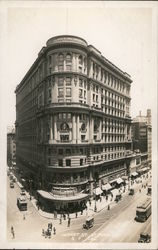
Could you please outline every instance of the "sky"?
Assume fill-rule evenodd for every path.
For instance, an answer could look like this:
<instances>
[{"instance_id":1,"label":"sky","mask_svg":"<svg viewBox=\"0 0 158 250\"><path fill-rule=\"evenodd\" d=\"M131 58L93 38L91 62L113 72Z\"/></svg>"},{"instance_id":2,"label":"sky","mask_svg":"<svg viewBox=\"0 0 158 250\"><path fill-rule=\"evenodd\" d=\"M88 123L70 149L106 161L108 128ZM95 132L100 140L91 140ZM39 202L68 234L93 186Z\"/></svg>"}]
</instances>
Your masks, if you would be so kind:
<instances>
[{"instance_id":1,"label":"sky","mask_svg":"<svg viewBox=\"0 0 158 250\"><path fill-rule=\"evenodd\" d=\"M140 109L145 116L148 108L152 108L152 113L154 116L157 91L153 91L154 81L154 69L153 65L154 61L153 55L152 10L150 6L141 7L128 4L120 6L113 4L109 5L105 2L88 2L73 3L65 2L41 4L33 2L34 4L28 4L24 2L24 4L9 5L5 18L6 22L2 19L5 24L5 35L3 41L4 48L6 52L4 60L5 62L2 66L6 65L5 80L5 94L3 97L7 96L6 108L8 112L7 121L8 125L12 125L15 121L15 89L37 57L39 51L45 45L47 40L51 37L64 34L80 36L81 37L101 51L102 55L112 62L121 69L130 74L133 81L131 88L131 116L135 117L138 113Z\"/></svg>"}]
</instances>

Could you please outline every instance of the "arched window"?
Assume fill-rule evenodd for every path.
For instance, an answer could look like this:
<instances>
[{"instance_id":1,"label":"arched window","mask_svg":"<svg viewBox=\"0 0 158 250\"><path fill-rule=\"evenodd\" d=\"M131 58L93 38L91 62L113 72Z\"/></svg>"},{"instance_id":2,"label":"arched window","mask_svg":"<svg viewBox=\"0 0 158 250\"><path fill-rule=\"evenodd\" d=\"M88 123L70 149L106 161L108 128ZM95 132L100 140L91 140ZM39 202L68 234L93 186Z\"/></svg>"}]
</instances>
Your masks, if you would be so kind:
<instances>
[{"instance_id":1,"label":"arched window","mask_svg":"<svg viewBox=\"0 0 158 250\"><path fill-rule=\"evenodd\" d=\"M60 71L64 69L64 55L63 54L59 54L58 57L58 70Z\"/></svg>"},{"instance_id":2,"label":"arched window","mask_svg":"<svg viewBox=\"0 0 158 250\"><path fill-rule=\"evenodd\" d=\"M66 64L71 63L72 62L72 58L70 53L69 52L66 56Z\"/></svg>"},{"instance_id":3,"label":"arched window","mask_svg":"<svg viewBox=\"0 0 158 250\"><path fill-rule=\"evenodd\" d=\"M71 71L72 57L70 53L69 52L66 56L66 70Z\"/></svg>"},{"instance_id":4,"label":"arched window","mask_svg":"<svg viewBox=\"0 0 158 250\"><path fill-rule=\"evenodd\" d=\"M59 64L63 64L64 60L64 58L63 54L59 54L58 59Z\"/></svg>"}]
</instances>

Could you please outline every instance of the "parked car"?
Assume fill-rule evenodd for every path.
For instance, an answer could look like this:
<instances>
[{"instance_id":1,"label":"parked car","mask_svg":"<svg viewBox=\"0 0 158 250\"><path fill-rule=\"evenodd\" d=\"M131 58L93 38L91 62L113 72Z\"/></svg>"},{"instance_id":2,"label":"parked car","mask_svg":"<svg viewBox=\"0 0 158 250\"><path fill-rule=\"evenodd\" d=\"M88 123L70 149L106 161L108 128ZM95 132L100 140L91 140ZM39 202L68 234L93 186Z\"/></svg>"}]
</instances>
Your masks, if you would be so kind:
<instances>
[{"instance_id":1,"label":"parked car","mask_svg":"<svg viewBox=\"0 0 158 250\"><path fill-rule=\"evenodd\" d=\"M20 195L25 196L23 195L27 195L26 194L25 190L22 189L20 193Z\"/></svg>"},{"instance_id":2,"label":"parked car","mask_svg":"<svg viewBox=\"0 0 158 250\"><path fill-rule=\"evenodd\" d=\"M129 195L134 195L134 189L132 188L131 190L130 188Z\"/></svg>"},{"instance_id":3,"label":"parked car","mask_svg":"<svg viewBox=\"0 0 158 250\"><path fill-rule=\"evenodd\" d=\"M122 199L122 195L121 194L117 194L119 195L116 195L115 200L117 202Z\"/></svg>"},{"instance_id":4,"label":"parked car","mask_svg":"<svg viewBox=\"0 0 158 250\"><path fill-rule=\"evenodd\" d=\"M141 233L140 236L139 240L138 238L138 243L150 243L151 241L151 236L147 233Z\"/></svg>"},{"instance_id":5,"label":"parked car","mask_svg":"<svg viewBox=\"0 0 158 250\"><path fill-rule=\"evenodd\" d=\"M10 182L10 188L14 188L14 183L12 182Z\"/></svg>"}]
</instances>

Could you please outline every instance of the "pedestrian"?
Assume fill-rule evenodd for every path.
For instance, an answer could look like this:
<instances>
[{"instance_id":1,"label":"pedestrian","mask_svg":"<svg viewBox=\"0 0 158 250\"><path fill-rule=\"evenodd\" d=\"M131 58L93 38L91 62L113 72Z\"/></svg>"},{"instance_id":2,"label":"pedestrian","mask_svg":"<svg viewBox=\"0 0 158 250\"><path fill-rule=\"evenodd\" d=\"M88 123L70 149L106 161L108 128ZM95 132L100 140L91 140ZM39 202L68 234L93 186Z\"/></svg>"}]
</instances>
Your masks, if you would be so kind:
<instances>
[{"instance_id":1,"label":"pedestrian","mask_svg":"<svg viewBox=\"0 0 158 250\"><path fill-rule=\"evenodd\" d=\"M81 216L83 214L83 210L81 210Z\"/></svg>"},{"instance_id":2,"label":"pedestrian","mask_svg":"<svg viewBox=\"0 0 158 250\"><path fill-rule=\"evenodd\" d=\"M62 224L62 218L60 216L60 224Z\"/></svg>"},{"instance_id":3,"label":"pedestrian","mask_svg":"<svg viewBox=\"0 0 158 250\"><path fill-rule=\"evenodd\" d=\"M56 233L56 228L54 226L53 230L54 232L54 236Z\"/></svg>"},{"instance_id":4,"label":"pedestrian","mask_svg":"<svg viewBox=\"0 0 158 250\"><path fill-rule=\"evenodd\" d=\"M32 198L30 194L30 202Z\"/></svg>"},{"instance_id":5,"label":"pedestrian","mask_svg":"<svg viewBox=\"0 0 158 250\"><path fill-rule=\"evenodd\" d=\"M14 230L13 226L11 226L11 230L12 238L15 238Z\"/></svg>"},{"instance_id":6,"label":"pedestrian","mask_svg":"<svg viewBox=\"0 0 158 250\"><path fill-rule=\"evenodd\" d=\"M66 215L64 213L63 216L64 220L66 220Z\"/></svg>"},{"instance_id":7,"label":"pedestrian","mask_svg":"<svg viewBox=\"0 0 158 250\"><path fill-rule=\"evenodd\" d=\"M78 215L76 211L76 219Z\"/></svg>"},{"instance_id":8,"label":"pedestrian","mask_svg":"<svg viewBox=\"0 0 158 250\"><path fill-rule=\"evenodd\" d=\"M141 189L139 189L140 194L141 193Z\"/></svg>"},{"instance_id":9,"label":"pedestrian","mask_svg":"<svg viewBox=\"0 0 158 250\"><path fill-rule=\"evenodd\" d=\"M42 236L46 235L45 234L45 232L43 228L42 230Z\"/></svg>"},{"instance_id":10,"label":"pedestrian","mask_svg":"<svg viewBox=\"0 0 158 250\"><path fill-rule=\"evenodd\" d=\"M108 205L108 210L110 210L110 205Z\"/></svg>"},{"instance_id":11,"label":"pedestrian","mask_svg":"<svg viewBox=\"0 0 158 250\"><path fill-rule=\"evenodd\" d=\"M25 214L23 214L23 220L25 220Z\"/></svg>"},{"instance_id":12,"label":"pedestrian","mask_svg":"<svg viewBox=\"0 0 158 250\"><path fill-rule=\"evenodd\" d=\"M68 212L67 217L69 220L69 214Z\"/></svg>"}]
</instances>

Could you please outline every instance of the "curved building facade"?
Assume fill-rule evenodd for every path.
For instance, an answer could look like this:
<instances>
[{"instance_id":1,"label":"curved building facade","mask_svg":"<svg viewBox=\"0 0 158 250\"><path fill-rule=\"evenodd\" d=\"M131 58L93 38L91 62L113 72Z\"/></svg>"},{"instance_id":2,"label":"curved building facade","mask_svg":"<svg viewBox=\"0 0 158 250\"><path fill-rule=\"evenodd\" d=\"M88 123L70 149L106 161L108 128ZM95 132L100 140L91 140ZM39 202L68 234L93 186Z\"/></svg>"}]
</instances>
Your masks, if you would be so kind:
<instances>
[{"instance_id":1,"label":"curved building facade","mask_svg":"<svg viewBox=\"0 0 158 250\"><path fill-rule=\"evenodd\" d=\"M63 210L85 206L87 199L93 195L93 189L107 183L114 183L117 178L128 174L129 162L127 158L131 149L131 144L130 89L132 80L128 74L122 71L108 60L94 47L81 38L73 36L57 36L48 40L45 47L39 52L38 57L16 89L16 129L17 151L17 165L25 174L27 181L33 180L34 189L38 189L39 198L44 207L48 206L55 210Z\"/></svg>"}]
</instances>

